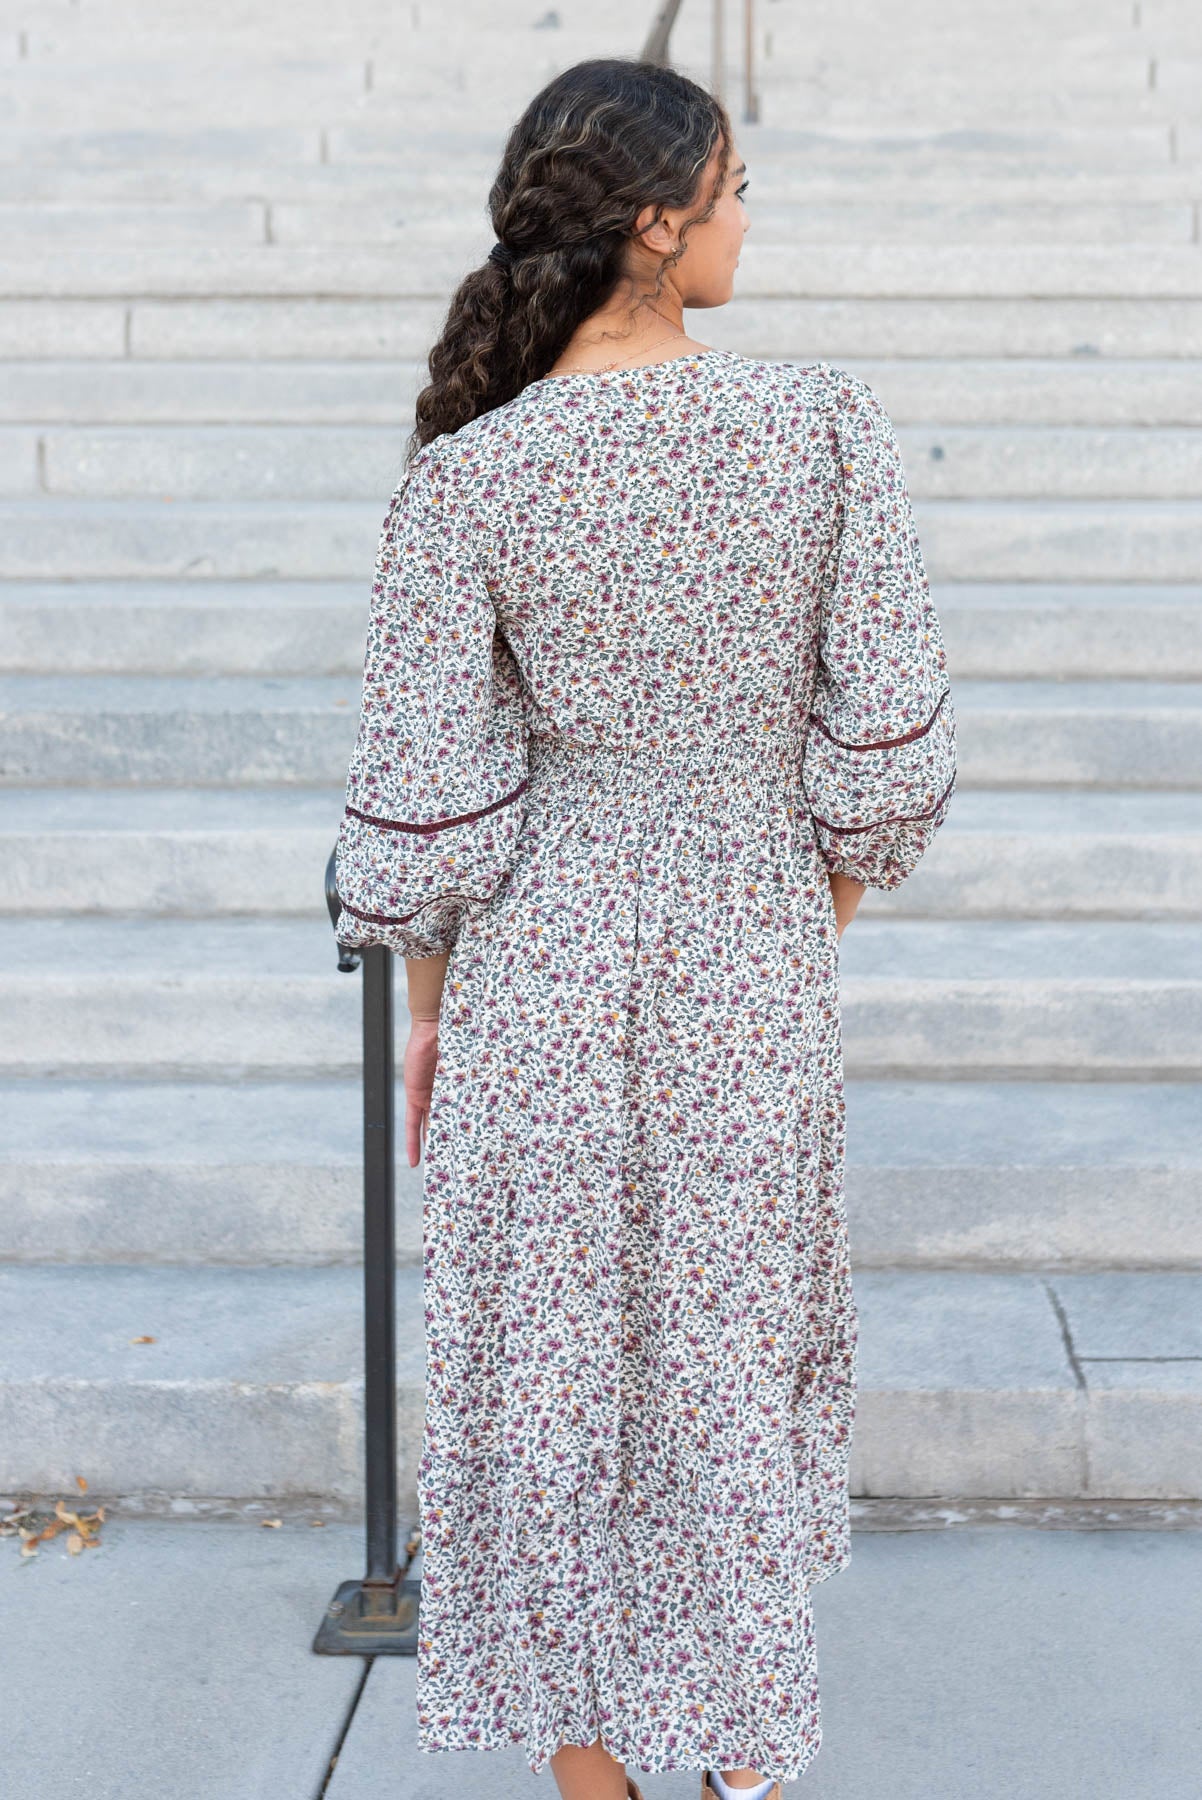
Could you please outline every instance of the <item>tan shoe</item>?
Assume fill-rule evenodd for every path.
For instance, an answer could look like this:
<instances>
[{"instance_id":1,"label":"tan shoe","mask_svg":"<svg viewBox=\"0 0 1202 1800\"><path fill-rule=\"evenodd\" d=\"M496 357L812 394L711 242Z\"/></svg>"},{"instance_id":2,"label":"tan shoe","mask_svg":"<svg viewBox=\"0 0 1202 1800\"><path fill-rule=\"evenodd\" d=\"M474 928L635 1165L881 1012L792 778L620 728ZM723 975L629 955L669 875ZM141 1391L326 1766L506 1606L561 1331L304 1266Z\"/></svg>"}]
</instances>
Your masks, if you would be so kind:
<instances>
[{"instance_id":1,"label":"tan shoe","mask_svg":"<svg viewBox=\"0 0 1202 1800\"><path fill-rule=\"evenodd\" d=\"M701 1777L701 1800L720 1800L718 1793L709 1780L709 1771L703 1771ZM782 1800L780 1782L776 1782L767 1792L764 1800Z\"/></svg>"}]
</instances>

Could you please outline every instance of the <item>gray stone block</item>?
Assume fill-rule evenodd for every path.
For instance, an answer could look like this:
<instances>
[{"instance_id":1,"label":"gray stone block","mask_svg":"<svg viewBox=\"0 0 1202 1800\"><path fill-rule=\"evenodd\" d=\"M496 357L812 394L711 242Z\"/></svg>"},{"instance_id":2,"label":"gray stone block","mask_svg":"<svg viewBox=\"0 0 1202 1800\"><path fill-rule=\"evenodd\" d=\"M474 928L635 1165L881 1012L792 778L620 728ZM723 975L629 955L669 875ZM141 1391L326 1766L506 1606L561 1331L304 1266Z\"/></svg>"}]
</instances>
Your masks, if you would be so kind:
<instances>
[{"instance_id":1,"label":"gray stone block","mask_svg":"<svg viewBox=\"0 0 1202 1800\"><path fill-rule=\"evenodd\" d=\"M46 490L54 495L129 498L164 495L190 500L367 500L389 494L401 475L412 416L402 426L221 424L129 425L48 428L42 432ZM1202 499L1202 430L1094 430L1052 427L915 427L898 428L910 495L921 501L973 500L1050 502L1079 499L1094 504L1108 497L1126 502ZM1016 520L1016 534L1028 524Z\"/></svg>"},{"instance_id":2,"label":"gray stone block","mask_svg":"<svg viewBox=\"0 0 1202 1800\"><path fill-rule=\"evenodd\" d=\"M856 917L923 916L930 918L1197 918L1202 890L1202 796L1186 793L1102 790L975 790L959 789L945 824L919 864L900 888L888 893L867 889Z\"/></svg>"},{"instance_id":3,"label":"gray stone block","mask_svg":"<svg viewBox=\"0 0 1202 1800\"><path fill-rule=\"evenodd\" d=\"M840 943L845 1057L848 1072L861 1077L962 1078L1056 1078L1075 1073L1093 1078L1198 1078L1202 1037L1202 939L1194 926L1163 923L953 923L918 920L893 923L867 919L850 928Z\"/></svg>"},{"instance_id":4,"label":"gray stone block","mask_svg":"<svg viewBox=\"0 0 1202 1800\"><path fill-rule=\"evenodd\" d=\"M0 1051L0 1069L10 1074L211 1078L216 1074L354 1077L362 1061L358 986L338 973L329 921L317 915L305 920L157 920L152 918L27 920L0 925L0 981L11 1025Z\"/></svg>"},{"instance_id":5,"label":"gray stone block","mask_svg":"<svg viewBox=\"0 0 1202 1800\"><path fill-rule=\"evenodd\" d=\"M934 1078L1201 1078L1202 952L1196 928L1165 923L1048 925L863 920L843 939L844 1055L850 1075ZM359 1067L358 1019L352 985L335 977L328 923L316 913L307 919L24 918L0 923L0 984L12 1023L0 1047L0 1066L14 1074L206 1076L236 1068L278 1075L345 1077Z\"/></svg>"},{"instance_id":6,"label":"gray stone block","mask_svg":"<svg viewBox=\"0 0 1202 1800\"><path fill-rule=\"evenodd\" d=\"M358 1082L203 1082L192 1086L155 1080L127 1083L103 1078L94 1083L23 1081L2 1088L5 1125L0 1161L0 1261L23 1262L237 1265L362 1264L363 1244L362 1099ZM419 1265L422 1259L422 1194L425 1168L409 1169L402 1144L398 1147L396 1233L398 1264ZM397 1088L398 1128L404 1117L403 1090ZM398 1058L404 1053L404 1029L397 1027Z\"/></svg>"},{"instance_id":7,"label":"gray stone block","mask_svg":"<svg viewBox=\"0 0 1202 1800\"><path fill-rule=\"evenodd\" d=\"M1202 558L1202 503L1194 501L1114 501L960 500L921 499L916 509L924 556L933 581L1112 582L1117 580L1194 583Z\"/></svg>"},{"instance_id":8,"label":"gray stone block","mask_svg":"<svg viewBox=\"0 0 1202 1800\"><path fill-rule=\"evenodd\" d=\"M277 582L266 578L239 582L156 581L0 582L0 664L6 672L35 674L180 675L258 674L361 677L370 604L371 570L356 581Z\"/></svg>"},{"instance_id":9,"label":"gray stone block","mask_svg":"<svg viewBox=\"0 0 1202 1800\"><path fill-rule=\"evenodd\" d=\"M344 784L358 724L362 678L241 678L50 678L17 676L0 680L0 780L13 784L115 783L320 786Z\"/></svg>"},{"instance_id":10,"label":"gray stone block","mask_svg":"<svg viewBox=\"0 0 1202 1800\"><path fill-rule=\"evenodd\" d=\"M1138 257L1126 256L1121 245L1005 246L856 245L852 256L845 245L757 245L750 235L741 256L737 290L744 300L837 298L1052 299L1085 298L1183 300L1202 298L1202 269L1192 246L1142 246ZM349 246L334 260L325 249L280 245L221 248L198 246L187 254L152 247L120 248L104 256L70 247L53 255L25 248L8 258L0 275L0 296L172 298L329 295L350 298L433 298L447 293L486 254L492 236L482 224L450 245L427 244L418 260L398 256L389 247Z\"/></svg>"},{"instance_id":11,"label":"gray stone block","mask_svg":"<svg viewBox=\"0 0 1202 1800\"><path fill-rule=\"evenodd\" d=\"M1053 1286L1062 1307L1073 1352L1086 1368L1087 1380L1093 1362L1154 1359L1202 1362L1202 1310L1199 1306L1199 1282L1175 1272L1129 1274L1112 1271L1059 1276Z\"/></svg>"},{"instance_id":12,"label":"gray stone block","mask_svg":"<svg viewBox=\"0 0 1202 1800\"><path fill-rule=\"evenodd\" d=\"M1145 1497L1150 1491L1167 1498L1193 1497L1202 1491L1202 1361L1115 1361L1082 1363L1089 1391L1086 1450L1089 1492L1125 1498Z\"/></svg>"},{"instance_id":13,"label":"gray stone block","mask_svg":"<svg viewBox=\"0 0 1202 1800\"><path fill-rule=\"evenodd\" d=\"M57 136L84 132L93 139L121 133L162 133L166 121L196 137L215 126L258 129L268 125L294 128L316 116L352 117L365 92L364 60L345 58L336 62L294 55L259 68L216 58L205 44L190 58L154 60L140 55L136 43L127 54L105 64L103 57L59 58L40 66L27 60L8 91L8 119L17 130Z\"/></svg>"},{"instance_id":14,"label":"gray stone block","mask_svg":"<svg viewBox=\"0 0 1202 1800\"><path fill-rule=\"evenodd\" d=\"M197 245L263 244L266 240L265 207L259 202L230 201L205 207L187 206L176 203L130 205L110 204L84 206L56 203L34 206L0 203L0 230L11 249L41 249L46 245L95 246L97 251L145 245L155 247L173 246L189 253Z\"/></svg>"},{"instance_id":15,"label":"gray stone block","mask_svg":"<svg viewBox=\"0 0 1202 1800\"><path fill-rule=\"evenodd\" d=\"M1184 245L1193 241L1193 208L1189 197L1141 200L1011 200L1005 195L984 200L931 196L823 198L805 190L773 194L757 181L758 200L751 213L757 245L789 245L801 234L810 246L853 242L858 244L1001 245ZM476 189L455 197L459 205L388 204L352 199L342 206L303 200L281 201L271 205L271 242L283 245L349 245L397 244L420 255L479 230L489 183L482 180Z\"/></svg>"},{"instance_id":16,"label":"gray stone block","mask_svg":"<svg viewBox=\"0 0 1202 1800\"><path fill-rule=\"evenodd\" d=\"M55 302L32 300L0 300L0 356L7 358L56 358L119 357L124 354L126 308L121 302L78 300ZM15 381L27 379L20 370L13 371Z\"/></svg>"},{"instance_id":17,"label":"gray stone block","mask_svg":"<svg viewBox=\"0 0 1202 1800\"><path fill-rule=\"evenodd\" d=\"M19 915L87 913L200 916L249 914L322 916L324 866L337 837L344 797L342 789L56 789L0 790L0 913Z\"/></svg>"},{"instance_id":18,"label":"gray stone block","mask_svg":"<svg viewBox=\"0 0 1202 1800\"><path fill-rule=\"evenodd\" d=\"M0 914L88 913L313 915L321 910L319 876L337 832L343 797L340 788L0 788ZM857 919L1197 919L1202 888L1202 796L1185 793L989 791L964 788L929 852L901 888L888 893L868 889Z\"/></svg>"},{"instance_id":19,"label":"gray stone block","mask_svg":"<svg viewBox=\"0 0 1202 1800\"><path fill-rule=\"evenodd\" d=\"M908 1081L850 1081L847 1085L847 1199L854 1263L860 1267L932 1267L1060 1269L1202 1269L1202 1220L1196 1198L1202 1147L1197 1121L1202 1094L1188 1083Z\"/></svg>"},{"instance_id":20,"label":"gray stone block","mask_svg":"<svg viewBox=\"0 0 1202 1800\"><path fill-rule=\"evenodd\" d=\"M36 432L20 427L0 428L0 495L7 497L30 497L39 493L38 446Z\"/></svg>"},{"instance_id":21,"label":"gray stone block","mask_svg":"<svg viewBox=\"0 0 1202 1800\"><path fill-rule=\"evenodd\" d=\"M984 426L994 430L1010 426L1143 427L1194 426L1202 423L1202 370L1195 371L1188 356L1155 358L1066 354L1057 356L912 358L856 357L854 371L876 389L897 425L912 430L935 421L942 427ZM1034 440L1023 436L1024 448L1035 449Z\"/></svg>"},{"instance_id":22,"label":"gray stone block","mask_svg":"<svg viewBox=\"0 0 1202 1800\"><path fill-rule=\"evenodd\" d=\"M154 352L154 359L32 361L6 368L0 416L16 421L80 425L149 424L385 425L411 428L417 392L429 381L423 352L436 335L410 353L376 361L352 360L360 345L345 342L341 360L290 360L286 346L270 360L201 360L207 323L198 302L195 319L199 340L173 362ZM916 358L853 355L841 359L877 390L899 429L907 428L920 450L935 423L942 427L1188 427L1202 425L1202 376L1194 359L1063 356ZM762 341L757 351L771 360L805 362L808 355L775 355ZM701 342L708 341L718 320L692 325ZM737 336L723 329L724 348L742 349ZM214 304L220 318L230 309Z\"/></svg>"},{"instance_id":23,"label":"gray stone block","mask_svg":"<svg viewBox=\"0 0 1202 1800\"><path fill-rule=\"evenodd\" d=\"M898 433L911 494L921 500L973 500L986 497L990 504L1012 500L1059 501L1075 499L1093 503L1109 498L1122 502L1202 499L1202 431L1191 429L1097 429L1044 425L997 424L985 427L901 426Z\"/></svg>"},{"instance_id":24,"label":"gray stone block","mask_svg":"<svg viewBox=\"0 0 1202 1800\"><path fill-rule=\"evenodd\" d=\"M0 417L76 427L154 424L167 427L230 425L388 426L406 433L413 427L417 392L429 380L424 365L412 358L375 362L220 361L47 361L9 366L0 398Z\"/></svg>"},{"instance_id":25,"label":"gray stone block","mask_svg":"<svg viewBox=\"0 0 1202 1800\"><path fill-rule=\"evenodd\" d=\"M861 1271L854 1283L860 1321L857 1357L860 1392L853 1438L852 1491L857 1494L989 1495L999 1497L1080 1491L1084 1407L1072 1376L1055 1313L1038 1278L949 1272Z\"/></svg>"},{"instance_id":26,"label":"gray stone block","mask_svg":"<svg viewBox=\"0 0 1202 1800\"><path fill-rule=\"evenodd\" d=\"M362 1488L362 1361L361 1276L351 1269L163 1270L111 1266L101 1269L34 1267L0 1269L7 1328L0 1343L0 1488L75 1491L75 1475L85 1472L92 1491L240 1496L311 1495L349 1501ZM407 1499L412 1487L424 1375L422 1341L412 1330L420 1315L418 1270L401 1268L397 1273L398 1306L407 1327L398 1361L401 1432L400 1481Z\"/></svg>"},{"instance_id":27,"label":"gray stone block","mask_svg":"<svg viewBox=\"0 0 1202 1800\"><path fill-rule=\"evenodd\" d=\"M362 1133L359 1089L353 1080L292 1082L26 1081L0 1086L4 1133L0 1159L0 1260L205 1264L357 1264L362 1254ZM1202 1269L1202 1227L1195 1199L1202 1151L1196 1130L1199 1089L1180 1083L852 1082L847 1082L847 1202L856 1268L1094 1269ZM397 1260L420 1263L423 1168L410 1169L398 1148Z\"/></svg>"},{"instance_id":28,"label":"gray stone block","mask_svg":"<svg viewBox=\"0 0 1202 1800\"><path fill-rule=\"evenodd\" d=\"M52 677L16 675L0 678L0 780L9 785L117 784L196 785L337 785L343 783L357 727L362 677L350 674L340 677ZM964 786L1057 787L1077 782L1131 787L1197 788L1202 760L1202 688L1192 683L960 683L956 685L960 778Z\"/></svg>"},{"instance_id":29,"label":"gray stone block","mask_svg":"<svg viewBox=\"0 0 1202 1800\"><path fill-rule=\"evenodd\" d=\"M124 127L47 129L44 124L6 129L0 145L0 164L67 170L121 169L130 166L189 166L225 165L232 173L249 164L275 164L320 163L322 133L317 125L263 127L230 125L185 127L158 121L145 128ZM1139 139L1131 139L1129 154L1140 155Z\"/></svg>"},{"instance_id":30,"label":"gray stone block","mask_svg":"<svg viewBox=\"0 0 1202 1800\"><path fill-rule=\"evenodd\" d=\"M210 503L166 500L143 502L73 499L68 506L60 500L0 501L0 541L3 545L5 574L19 577L107 579L114 578L265 579L370 579L388 496L383 503L333 501L296 506L283 501Z\"/></svg>"},{"instance_id":31,"label":"gray stone block","mask_svg":"<svg viewBox=\"0 0 1202 1800\"><path fill-rule=\"evenodd\" d=\"M1202 355L1202 305L1195 299L1162 299L1154 306L1118 297L970 297L949 294L933 284L925 297L844 296L762 297L738 291L722 313L720 325L712 312L686 316L686 326L704 343L719 335L721 346L798 361L879 358L1075 358L1091 369L1109 357L1193 358ZM330 312L331 329L337 326L337 313Z\"/></svg>"},{"instance_id":32,"label":"gray stone block","mask_svg":"<svg viewBox=\"0 0 1202 1800\"><path fill-rule=\"evenodd\" d=\"M422 300L392 302L338 298L227 299L134 300L129 308L131 355L146 359L245 358L304 359L321 357L373 362L385 358L424 359L439 335L446 305L433 294ZM1202 346L1202 306L1198 307L1197 342ZM5 313L0 301L0 321Z\"/></svg>"},{"instance_id":33,"label":"gray stone block","mask_svg":"<svg viewBox=\"0 0 1202 1800\"><path fill-rule=\"evenodd\" d=\"M373 501L384 515L391 492L404 473L406 444L412 423L399 427L345 425L295 426L194 424L45 429L42 434L46 492L67 497L137 499L164 496L191 501L230 500L241 503L257 500Z\"/></svg>"},{"instance_id":34,"label":"gray stone block","mask_svg":"<svg viewBox=\"0 0 1202 1800\"><path fill-rule=\"evenodd\" d=\"M1202 677L1202 589L1195 584L983 583L939 582L934 593L954 678L1046 680L1052 670L1058 680L1147 677L1171 681Z\"/></svg>"},{"instance_id":35,"label":"gray stone block","mask_svg":"<svg viewBox=\"0 0 1202 1800\"><path fill-rule=\"evenodd\" d=\"M1195 168L1170 160L1167 129L1160 136L1162 161L1154 166L1132 159L1119 168L1069 159L1043 172L995 153L970 170L952 154L908 170L905 158L867 148L861 158L764 151L758 137L744 133L742 149L751 151L755 196L748 215L759 239L780 218L811 236L814 209L873 207L876 221L887 228L894 207L904 208L912 222L957 208L967 218L1006 217L1006 241L1022 239L1024 221L1055 206L1077 240L1118 212L1139 237L1145 211L1191 206L1198 188ZM394 162L378 163L298 161L292 162L145 160L89 167L26 162L18 166L0 161L0 200L15 205L209 204L255 196L270 206L318 206L327 211L341 201L369 219L402 215L413 223L455 219L473 226L482 219L503 146L487 159L430 146L423 141ZM396 169L403 166L409 175L402 197L398 192Z\"/></svg>"},{"instance_id":36,"label":"gray stone block","mask_svg":"<svg viewBox=\"0 0 1202 1800\"><path fill-rule=\"evenodd\" d=\"M955 684L959 731L957 760L964 785L1049 787L1073 784L1137 788L1195 788L1202 768L1202 688L1193 683L1036 681L1010 683L963 680Z\"/></svg>"}]
</instances>

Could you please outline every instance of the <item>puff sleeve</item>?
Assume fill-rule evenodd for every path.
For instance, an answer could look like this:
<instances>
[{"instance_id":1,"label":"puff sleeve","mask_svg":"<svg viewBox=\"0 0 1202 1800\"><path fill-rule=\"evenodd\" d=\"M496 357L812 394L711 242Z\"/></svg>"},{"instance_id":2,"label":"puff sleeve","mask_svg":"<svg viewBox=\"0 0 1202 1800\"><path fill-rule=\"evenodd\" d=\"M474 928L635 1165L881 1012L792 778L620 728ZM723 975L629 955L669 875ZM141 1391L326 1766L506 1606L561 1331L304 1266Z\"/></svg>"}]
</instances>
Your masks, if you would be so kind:
<instances>
[{"instance_id":1,"label":"puff sleeve","mask_svg":"<svg viewBox=\"0 0 1202 1800\"><path fill-rule=\"evenodd\" d=\"M508 872L520 827L527 766L526 725L519 671L500 627L482 570L467 505L456 484L457 470L439 439L419 450L392 496L380 537L373 585L358 736L350 765L336 857L339 941L357 945L383 943L406 957L432 956L452 948L466 917L489 904Z\"/></svg>"},{"instance_id":2,"label":"puff sleeve","mask_svg":"<svg viewBox=\"0 0 1202 1800\"><path fill-rule=\"evenodd\" d=\"M916 866L943 820L953 792L956 772L956 725L940 625L933 605L894 427L877 394L860 378L826 364L833 449L836 455L836 528L821 586L816 669L804 751L803 780L819 847L828 868L879 889L895 889Z\"/></svg>"}]
</instances>

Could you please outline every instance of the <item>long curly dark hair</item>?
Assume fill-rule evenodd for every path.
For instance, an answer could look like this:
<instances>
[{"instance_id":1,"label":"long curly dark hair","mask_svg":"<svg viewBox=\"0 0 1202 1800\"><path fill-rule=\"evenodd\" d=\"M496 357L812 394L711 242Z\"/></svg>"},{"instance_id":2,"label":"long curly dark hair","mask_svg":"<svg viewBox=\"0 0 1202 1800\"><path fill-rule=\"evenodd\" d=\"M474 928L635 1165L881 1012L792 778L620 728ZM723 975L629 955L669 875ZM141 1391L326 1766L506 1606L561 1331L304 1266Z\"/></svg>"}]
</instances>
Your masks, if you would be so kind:
<instances>
[{"instance_id":1,"label":"long curly dark hair","mask_svg":"<svg viewBox=\"0 0 1202 1800\"><path fill-rule=\"evenodd\" d=\"M548 371L581 323L608 301L623 278L626 247L641 209L699 207L682 229L680 247L660 263L654 288L631 309L655 305L667 268L682 255L684 230L711 217L724 183L732 136L727 110L708 91L676 70L632 57L583 60L561 72L536 95L511 131L487 203L496 237L512 255L509 268L488 258L462 280L450 303L442 334L429 355L430 384L420 392L408 454L511 398ZM719 169L712 193L698 194L702 171L717 148Z\"/></svg>"}]
</instances>

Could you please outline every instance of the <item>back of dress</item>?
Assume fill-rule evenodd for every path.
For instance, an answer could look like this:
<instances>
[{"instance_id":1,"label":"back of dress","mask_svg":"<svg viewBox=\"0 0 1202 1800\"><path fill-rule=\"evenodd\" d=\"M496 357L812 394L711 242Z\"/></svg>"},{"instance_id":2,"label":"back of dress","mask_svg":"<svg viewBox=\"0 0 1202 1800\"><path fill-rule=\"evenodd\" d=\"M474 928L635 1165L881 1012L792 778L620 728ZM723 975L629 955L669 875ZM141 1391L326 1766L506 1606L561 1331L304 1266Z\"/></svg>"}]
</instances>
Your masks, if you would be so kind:
<instances>
[{"instance_id":1,"label":"back of dress","mask_svg":"<svg viewBox=\"0 0 1202 1800\"><path fill-rule=\"evenodd\" d=\"M814 833L826 864L879 887L893 887L912 869L944 815L954 774L954 726L943 650L891 421L865 382L824 362L802 367L713 351L628 371L547 377L455 434L423 448L394 494L380 542L358 747L352 763L338 869L346 941L384 941L412 956L450 947L463 920L487 908L510 869L530 780L553 759L558 777L580 778L572 752L591 753L590 776L640 786L664 764L694 770L734 798L748 781L802 807L791 828Z\"/></svg>"},{"instance_id":2,"label":"back of dress","mask_svg":"<svg viewBox=\"0 0 1202 1800\"><path fill-rule=\"evenodd\" d=\"M534 1771L565 1742L594 1741L643 1770L743 1766L793 1780L817 1750L820 1724L808 1590L850 1559L848 1481L857 1335L843 1194L844 1124L836 930L828 869L889 889L911 871L945 814L954 784L954 719L941 644L891 422L867 384L825 362L799 368L714 350L629 371L551 376L419 454L393 498L380 543L361 713L339 849L340 937L424 957L450 949L427 1141L424 1210L427 1390L418 1490L424 1555L417 1690L419 1740L425 1749L524 1745Z\"/></svg>"}]
</instances>

